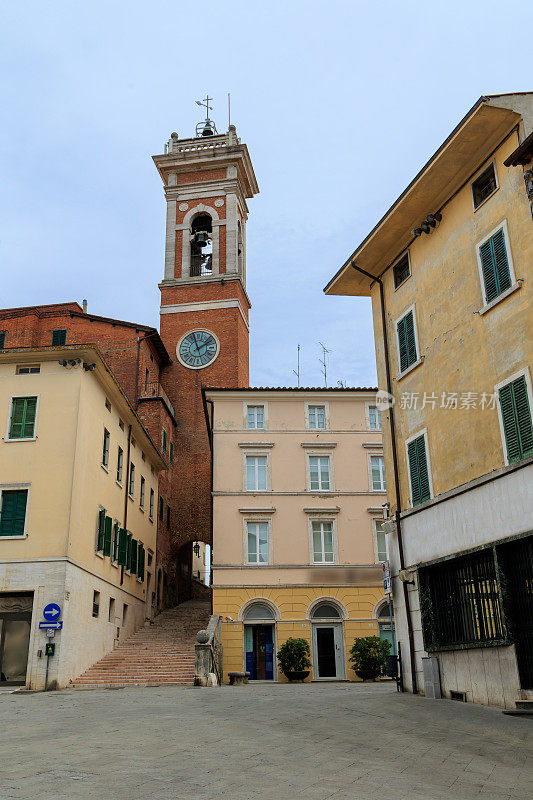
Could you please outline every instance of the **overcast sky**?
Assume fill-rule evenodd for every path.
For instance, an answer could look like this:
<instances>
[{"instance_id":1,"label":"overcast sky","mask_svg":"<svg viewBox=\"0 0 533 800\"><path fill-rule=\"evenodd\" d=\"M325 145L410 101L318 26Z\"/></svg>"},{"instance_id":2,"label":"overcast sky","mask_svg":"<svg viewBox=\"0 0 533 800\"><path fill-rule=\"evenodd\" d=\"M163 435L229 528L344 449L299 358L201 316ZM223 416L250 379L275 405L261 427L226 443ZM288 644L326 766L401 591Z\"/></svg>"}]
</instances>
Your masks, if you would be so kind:
<instances>
[{"instance_id":1,"label":"overcast sky","mask_svg":"<svg viewBox=\"0 0 533 800\"><path fill-rule=\"evenodd\" d=\"M251 201L247 233L248 291L251 298L251 385L293 385L298 342L302 346L301 372L303 385L322 385L319 340L329 347L328 384L375 385L375 360L369 299L324 297L322 288L481 94L532 90L531 47L517 22L523 15L523 1L449 0L445 3L275 0L268 2L173 2L28 0L4 5L0 13L1 120L0 129L0 218L1 308L87 298L90 312L158 326L159 282L163 274L165 212L161 181L151 160L175 129L182 137L191 136L201 115L194 101L208 93L215 98L213 116L220 132L227 128L227 93L231 91L232 121L249 147L261 193Z\"/></svg>"}]
</instances>

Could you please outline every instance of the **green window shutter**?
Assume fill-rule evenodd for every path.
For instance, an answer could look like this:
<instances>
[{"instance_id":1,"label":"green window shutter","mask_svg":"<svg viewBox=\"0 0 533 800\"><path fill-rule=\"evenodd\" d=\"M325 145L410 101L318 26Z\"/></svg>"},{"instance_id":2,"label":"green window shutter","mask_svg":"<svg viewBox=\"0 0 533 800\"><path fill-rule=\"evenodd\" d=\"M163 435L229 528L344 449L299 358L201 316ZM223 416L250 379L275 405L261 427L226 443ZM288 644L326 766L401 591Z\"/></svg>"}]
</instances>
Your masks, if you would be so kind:
<instances>
[{"instance_id":1,"label":"green window shutter","mask_svg":"<svg viewBox=\"0 0 533 800\"><path fill-rule=\"evenodd\" d=\"M117 560L119 565L126 567L127 565L128 534L125 529L120 529L119 532L118 557Z\"/></svg>"},{"instance_id":2,"label":"green window shutter","mask_svg":"<svg viewBox=\"0 0 533 800\"><path fill-rule=\"evenodd\" d=\"M129 569L132 574L137 574L138 552L138 543L136 539L131 539Z\"/></svg>"},{"instance_id":3,"label":"green window shutter","mask_svg":"<svg viewBox=\"0 0 533 800\"><path fill-rule=\"evenodd\" d=\"M112 559L114 562L118 562L119 535L119 526L118 522L115 522L113 530L113 536Z\"/></svg>"},{"instance_id":4,"label":"green window shutter","mask_svg":"<svg viewBox=\"0 0 533 800\"><path fill-rule=\"evenodd\" d=\"M104 556L111 556L112 525L112 521L111 517L105 516L104 523L104 531L103 548L103 552Z\"/></svg>"},{"instance_id":5,"label":"green window shutter","mask_svg":"<svg viewBox=\"0 0 533 800\"><path fill-rule=\"evenodd\" d=\"M13 398L11 420L9 438L12 439L29 438L33 437L35 424L37 399L36 397L30 397L26 398Z\"/></svg>"},{"instance_id":6,"label":"green window shutter","mask_svg":"<svg viewBox=\"0 0 533 800\"><path fill-rule=\"evenodd\" d=\"M162 447L163 453L165 453L166 455L167 447L167 434L165 429L163 429L162 434Z\"/></svg>"},{"instance_id":7,"label":"green window shutter","mask_svg":"<svg viewBox=\"0 0 533 800\"><path fill-rule=\"evenodd\" d=\"M127 535L127 542L126 559L126 563L125 565L127 570L131 569L130 568L131 560L131 550L132 534L128 532Z\"/></svg>"},{"instance_id":8,"label":"green window shutter","mask_svg":"<svg viewBox=\"0 0 533 800\"><path fill-rule=\"evenodd\" d=\"M489 239L481 245L479 249L485 292L486 303L489 303L511 286L511 280L510 271L506 249L504 232L503 228L498 231Z\"/></svg>"},{"instance_id":9,"label":"green window shutter","mask_svg":"<svg viewBox=\"0 0 533 800\"><path fill-rule=\"evenodd\" d=\"M533 453L533 433L531 415L527 393L526 379L522 376L516 380L500 389L499 394L501 412L506 444L507 453L509 464Z\"/></svg>"},{"instance_id":10,"label":"green window shutter","mask_svg":"<svg viewBox=\"0 0 533 800\"><path fill-rule=\"evenodd\" d=\"M145 558L145 549L143 544L139 542L138 560L137 571L137 576L143 580L144 580Z\"/></svg>"},{"instance_id":11,"label":"green window shutter","mask_svg":"<svg viewBox=\"0 0 533 800\"><path fill-rule=\"evenodd\" d=\"M400 372L403 372L417 360L416 340L415 335L413 311L411 309L397 324L397 331L399 347L400 363Z\"/></svg>"},{"instance_id":12,"label":"green window shutter","mask_svg":"<svg viewBox=\"0 0 533 800\"><path fill-rule=\"evenodd\" d=\"M408 455L411 485L411 490L413 506L421 504L430 498L429 475L424 435L422 435L408 444Z\"/></svg>"},{"instance_id":13,"label":"green window shutter","mask_svg":"<svg viewBox=\"0 0 533 800\"><path fill-rule=\"evenodd\" d=\"M100 509L98 516L98 525L97 546L96 548L98 552L103 552L104 548L105 524L106 515L105 513L105 509Z\"/></svg>"},{"instance_id":14,"label":"green window shutter","mask_svg":"<svg viewBox=\"0 0 533 800\"><path fill-rule=\"evenodd\" d=\"M4 490L2 493L2 504L0 516L0 536L22 536L24 533L27 499L27 490Z\"/></svg>"}]
</instances>

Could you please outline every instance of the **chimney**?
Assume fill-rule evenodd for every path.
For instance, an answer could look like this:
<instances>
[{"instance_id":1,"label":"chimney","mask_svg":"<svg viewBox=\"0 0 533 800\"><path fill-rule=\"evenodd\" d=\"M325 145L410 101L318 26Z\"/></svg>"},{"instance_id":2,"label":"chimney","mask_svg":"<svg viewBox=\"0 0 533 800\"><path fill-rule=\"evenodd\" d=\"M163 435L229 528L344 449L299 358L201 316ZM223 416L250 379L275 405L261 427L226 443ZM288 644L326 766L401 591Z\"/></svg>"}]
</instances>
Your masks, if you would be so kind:
<instances>
[{"instance_id":1,"label":"chimney","mask_svg":"<svg viewBox=\"0 0 533 800\"><path fill-rule=\"evenodd\" d=\"M85 299L83 299L82 303L83 313L86 314L87 312L87 300Z\"/></svg>"}]
</instances>

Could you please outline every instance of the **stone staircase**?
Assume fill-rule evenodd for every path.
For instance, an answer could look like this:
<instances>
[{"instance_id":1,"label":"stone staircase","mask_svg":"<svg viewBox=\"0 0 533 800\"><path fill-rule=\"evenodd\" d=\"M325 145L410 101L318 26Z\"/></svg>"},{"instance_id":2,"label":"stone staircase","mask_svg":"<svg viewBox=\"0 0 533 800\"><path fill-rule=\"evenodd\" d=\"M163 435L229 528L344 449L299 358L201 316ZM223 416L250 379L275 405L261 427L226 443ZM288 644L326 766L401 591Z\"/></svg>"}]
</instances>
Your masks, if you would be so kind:
<instances>
[{"instance_id":1,"label":"stone staircase","mask_svg":"<svg viewBox=\"0 0 533 800\"><path fill-rule=\"evenodd\" d=\"M75 680L71 686L82 689L122 687L128 685L151 685L193 684L196 635L199 630L206 628L210 617L210 602L206 600L191 600L165 611L156 617L153 624L140 629Z\"/></svg>"}]
</instances>

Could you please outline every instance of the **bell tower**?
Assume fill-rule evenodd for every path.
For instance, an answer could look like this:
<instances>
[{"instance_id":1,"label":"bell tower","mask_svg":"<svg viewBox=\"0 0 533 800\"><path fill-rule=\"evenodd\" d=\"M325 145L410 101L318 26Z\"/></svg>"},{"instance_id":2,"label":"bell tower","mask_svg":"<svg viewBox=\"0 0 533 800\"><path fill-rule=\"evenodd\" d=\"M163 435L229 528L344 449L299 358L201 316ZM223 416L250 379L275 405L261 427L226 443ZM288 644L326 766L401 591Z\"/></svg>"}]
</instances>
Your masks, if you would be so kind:
<instances>
[{"instance_id":1,"label":"bell tower","mask_svg":"<svg viewBox=\"0 0 533 800\"><path fill-rule=\"evenodd\" d=\"M161 289L160 334L173 361L163 376L164 387L175 410L176 428L176 448L175 469L170 471L171 539L173 551L179 565L178 595L180 600L187 599L185 555L194 541L210 543L210 453L201 393L202 386L248 386L249 346L249 311L251 304L246 291L246 225L248 214L247 200L259 191L247 146L238 138L235 126L230 124L227 133L219 134L209 115L209 97L206 119L196 127L196 137L181 139L173 132L162 154L153 158L162 179L167 207L166 220L165 269Z\"/></svg>"}]
</instances>

